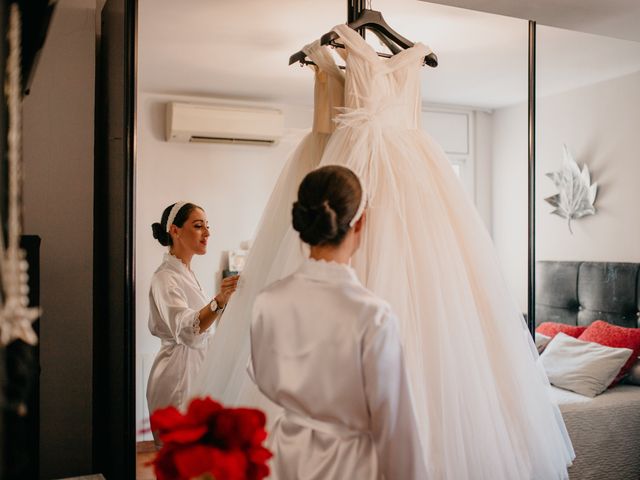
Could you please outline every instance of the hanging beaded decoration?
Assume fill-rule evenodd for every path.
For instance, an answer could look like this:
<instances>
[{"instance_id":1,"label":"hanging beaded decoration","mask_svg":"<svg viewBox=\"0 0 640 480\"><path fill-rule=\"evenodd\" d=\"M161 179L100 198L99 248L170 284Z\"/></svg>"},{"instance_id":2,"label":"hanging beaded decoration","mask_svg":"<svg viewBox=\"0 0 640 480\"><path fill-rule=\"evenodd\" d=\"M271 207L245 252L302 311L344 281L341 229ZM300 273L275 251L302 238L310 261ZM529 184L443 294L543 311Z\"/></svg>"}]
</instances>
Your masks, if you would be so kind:
<instances>
[{"instance_id":1,"label":"hanging beaded decoration","mask_svg":"<svg viewBox=\"0 0 640 480\"><path fill-rule=\"evenodd\" d=\"M32 323L41 315L40 308L29 308L28 264L25 258L25 252L20 248L19 243L22 231L22 203L21 188L22 184L21 117L22 96L21 73L21 22L19 7L13 2L10 12L8 37L9 51L6 70L5 95L8 106L9 127L8 134L8 236L6 247L4 241L4 235L0 231L0 272L2 284L2 297L0 301L0 345L7 345L17 339L32 345L37 344L38 338L32 327Z\"/></svg>"}]
</instances>

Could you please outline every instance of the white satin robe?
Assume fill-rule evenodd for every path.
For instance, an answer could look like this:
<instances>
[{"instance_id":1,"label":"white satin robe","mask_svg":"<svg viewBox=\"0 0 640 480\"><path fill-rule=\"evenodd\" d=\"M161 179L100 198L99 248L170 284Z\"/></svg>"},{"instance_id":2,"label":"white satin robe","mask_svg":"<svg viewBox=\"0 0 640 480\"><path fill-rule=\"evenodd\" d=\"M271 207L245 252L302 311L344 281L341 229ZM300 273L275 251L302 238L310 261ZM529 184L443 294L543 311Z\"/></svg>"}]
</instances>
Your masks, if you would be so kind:
<instances>
[{"instance_id":1,"label":"white satin robe","mask_svg":"<svg viewBox=\"0 0 640 480\"><path fill-rule=\"evenodd\" d=\"M395 318L388 304L363 287L350 267L341 264L307 259L295 273L267 287L255 300L251 330L251 356L249 374L264 394L285 410L276 421L267 441L275 456L271 462L273 477L280 480L351 479L423 480L427 478Z\"/></svg>"},{"instance_id":2,"label":"white satin robe","mask_svg":"<svg viewBox=\"0 0 640 480\"><path fill-rule=\"evenodd\" d=\"M147 389L147 399L150 415L156 409L172 405L182 409L190 398L195 377L204 360L207 347L214 327L202 332L199 327L199 312L210 300L203 292L193 272L177 258L167 253L163 262L153 275L149 294L150 310L148 325L150 332L161 339L161 347L156 356L150 372Z\"/></svg>"}]
</instances>

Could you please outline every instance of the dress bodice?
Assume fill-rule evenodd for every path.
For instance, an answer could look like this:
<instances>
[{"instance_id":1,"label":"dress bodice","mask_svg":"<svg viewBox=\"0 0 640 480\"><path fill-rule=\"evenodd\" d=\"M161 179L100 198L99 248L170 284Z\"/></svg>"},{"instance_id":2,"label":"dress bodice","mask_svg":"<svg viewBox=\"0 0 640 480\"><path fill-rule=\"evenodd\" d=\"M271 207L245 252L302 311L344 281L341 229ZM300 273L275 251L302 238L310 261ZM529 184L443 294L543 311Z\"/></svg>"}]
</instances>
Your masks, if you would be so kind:
<instances>
[{"instance_id":1,"label":"dress bodice","mask_svg":"<svg viewBox=\"0 0 640 480\"><path fill-rule=\"evenodd\" d=\"M420 128L421 110L420 74L423 57L432 51L423 44L419 43L387 59L378 56L374 49L355 31L345 25L338 25L333 29L339 36L347 51L344 100L347 113L340 121L349 120L349 114L360 119L363 115L380 122L386 127L395 127L405 129Z\"/></svg>"},{"instance_id":2,"label":"dress bodice","mask_svg":"<svg viewBox=\"0 0 640 480\"><path fill-rule=\"evenodd\" d=\"M331 134L335 129L336 125L334 121L334 117L344 105L344 74L336 64L331 54L326 47L322 46L318 40L304 47L302 51L316 64L312 66L315 72L314 101L314 108L313 131L319 133Z\"/></svg>"}]
</instances>

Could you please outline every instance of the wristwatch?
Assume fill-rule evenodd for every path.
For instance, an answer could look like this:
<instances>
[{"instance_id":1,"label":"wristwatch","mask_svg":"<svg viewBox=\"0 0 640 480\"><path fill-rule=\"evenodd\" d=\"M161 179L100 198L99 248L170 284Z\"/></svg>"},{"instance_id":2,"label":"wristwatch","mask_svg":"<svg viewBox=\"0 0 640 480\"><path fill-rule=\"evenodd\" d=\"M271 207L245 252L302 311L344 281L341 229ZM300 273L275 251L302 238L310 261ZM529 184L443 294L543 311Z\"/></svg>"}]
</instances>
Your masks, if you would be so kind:
<instances>
[{"instance_id":1,"label":"wristwatch","mask_svg":"<svg viewBox=\"0 0 640 480\"><path fill-rule=\"evenodd\" d=\"M225 308L224 307L219 305L216 299L214 297L210 303L209 305L210 309L213 313L216 313L223 310Z\"/></svg>"}]
</instances>

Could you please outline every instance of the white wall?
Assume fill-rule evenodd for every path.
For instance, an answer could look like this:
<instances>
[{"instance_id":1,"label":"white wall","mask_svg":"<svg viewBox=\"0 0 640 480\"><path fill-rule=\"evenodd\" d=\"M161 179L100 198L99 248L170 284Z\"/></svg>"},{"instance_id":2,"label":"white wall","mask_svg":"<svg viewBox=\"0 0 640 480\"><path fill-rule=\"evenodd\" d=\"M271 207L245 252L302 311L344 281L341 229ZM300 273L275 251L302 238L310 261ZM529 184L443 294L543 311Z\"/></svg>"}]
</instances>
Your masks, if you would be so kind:
<instances>
[{"instance_id":1,"label":"white wall","mask_svg":"<svg viewBox=\"0 0 640 480\"><path fill-rule=\"evenodd\" d=\"M640 200L638 184L640 177L640 72L634 74L540 99L537 103L536 252L538 260L640 261L640 216L637 211ZM527 202L526 181L527 170L526 105L498 110L494 116L493 210L494 238L509 281L522 307L526 307ZM550 214L552 208L543 199L557 192L545 173L560 170L563 143L569 147L579 165L587 164L594 181L598 182L600 189L595 203L597 214L573 222L574 235L569 234L565 219Z\"/></svg>"},{"instance_id":2,"label":"white wall","mask_svg":"<svg viewBox=\"0 0 640 480\"><path fill-rule=\"evenodd\" d=\"M617 79L541 100L538 106L538 144L537 148L538 168L537 174L539 206L537 210L537 253L540 260L563 260L621 261L640 262L640 215L638 208L640 201L640 72ZM549 213L553 208L541 199L557 193L552 181L545 177L544 173L560 170L563 143L567 145L580 166L586 163L591 173L591 180L599 185L595 215L572 222L573 236L569 232L565 220Z\"/></svg>"},{"instance_id":3,"label":"white wall","mask_svg":"<svg viewBox=\"0 0 640 480\"><path fill-rule=\"evenodd\" d=\"M527 213L528 189L527 171L528 165L527 128L527 106L524 104L496 110L493 115L492 146L493 151L491 180L492 186L492 236L506 281L522 312L526 312L527 306L527 247L528 225Z\"/></svg>"},{"instance_id":4,"label":"white wall","mask_svg":"<svg viewBox=\"0 0 640 480\"><path fill-rule=\"evenodd\" d=\"M482 111L474 111L474 122L475 128L472 134L476 137L474 142L475 150L475 203L479 213L491 235L493 231L492 208L492 166L493 146L492 142L493 138L493 117L492 112Z\"/></svg>"},{"instance_id":5,"label":"white wall","mask_svg":"<svg viewBox=\"0 0 640 480\"><path fill-rule=\"evenodd\" d=\"M440 105L423 105L422 128L439 143L452 163L460 168L460 179L467 193L476 206L487 229L491 232L491 194L492 116L490 111L476 110L471 107L467 107Z\"/></svg>"},{"instance_id":6,"label":"white wall","mask_svg":"<svg viewBox=\"0 0 640 480\"><path fill-rule=\"evenodd\" d=\"M24 100L25 233L41 235L41 301L44 312L40 324L40 358L42 371L40 385L40 465L42 478L55 478L91 472L92 380L93 183L95 52L95 1L61 0L57 6L33 81L30 95Z\"/></svg>"},{"instance_id":7,"label":"white wall","mask_svg":"<svg viewBox=\"0 0 640 480\"><path fill-rule=\"evenodd\" d=\"M151 224L160 220L163 209L175 201L187 200L203 206L212 229L207 255L194 259L192 267L207 294L213 296L222 268L226 266L223 252L241 247L241 243L251 239L275 182L288 156L311 125L312 115L310 108L282 105L259 105L280 108L284 113L286 134L279 144L272 147L237 145L172 143L164 141L164 119L166 102L174 100L203 102L203 99L140 92L138 99L138 148L136 162L136 354L140 360L146 358L146 366L139 369L137 383L137 416L139 425L148 415L144 394L149 357L154 355L159 347L159 340L150 334L147 325L149 308L148 293L151 276L162 260L165 249L152 237Z\"/></svg>"}]
</instances>

